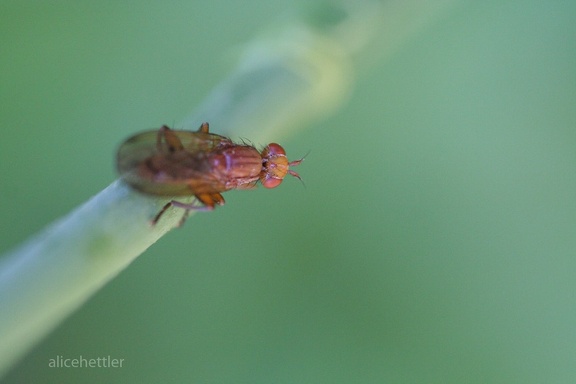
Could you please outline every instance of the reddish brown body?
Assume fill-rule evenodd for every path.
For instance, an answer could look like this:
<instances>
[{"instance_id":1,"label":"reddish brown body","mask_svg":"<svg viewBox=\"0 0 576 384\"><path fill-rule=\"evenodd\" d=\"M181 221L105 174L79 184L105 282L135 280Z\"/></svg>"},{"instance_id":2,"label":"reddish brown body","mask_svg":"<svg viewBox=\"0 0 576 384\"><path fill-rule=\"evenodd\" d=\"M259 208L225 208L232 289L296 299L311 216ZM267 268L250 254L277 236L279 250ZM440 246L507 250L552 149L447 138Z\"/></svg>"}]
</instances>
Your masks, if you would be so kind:
<instances>
[{"instance_id":1,"label":"reddish brown body","mask_svg":"<svg viewBox=\"0 0 576 384\"><path fill-rule=\"evenodd\" d=\"M204 205L187 204L172 200L160 211L154 220L155 223L167 208L172 205L187 209L213 209L216 204L223 205L225 200L220 193L233 189L254 187L259 180L266 188L273 188L279 185L288 173L299 178L298 174L288 168L300 164L301 160L289 162L283 149L279 144L271 143L261 152L251 145L234 143L229 138L210 133L208 124L204 123L197 132L168 129L167 125L156 131L147 131L131 137L122 144L118 152L117 161L118 170L124 181L137 190L149 194L163 196L193 196Z\"/></svg>"}]
</instances>

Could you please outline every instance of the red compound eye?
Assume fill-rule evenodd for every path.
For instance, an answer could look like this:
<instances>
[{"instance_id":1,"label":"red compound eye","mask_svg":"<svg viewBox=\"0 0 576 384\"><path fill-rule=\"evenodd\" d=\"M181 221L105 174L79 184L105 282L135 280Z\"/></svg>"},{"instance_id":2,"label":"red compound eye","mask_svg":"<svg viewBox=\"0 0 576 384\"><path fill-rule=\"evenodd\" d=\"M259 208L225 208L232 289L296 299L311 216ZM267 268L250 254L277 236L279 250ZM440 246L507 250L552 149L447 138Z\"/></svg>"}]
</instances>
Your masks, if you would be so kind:
<instances>
[{"instance_id":1,"label":"red compound eye","mask_svg":"<svg viewBox=\"0 0 576 384\"><path fill-rule=\"evenodd\" d=\"M262 185L266 188L270 189L274 188L278 186L282 183L283 180L282 179L274 178L266 178L262 180L261 181Z\"/></svg>"},{"instance_id":2,"label":"red compound eye","mask_svg":"<svg viewBox=\"0 0 576 384\"><path fill-rule=\"evenodd\" d=\"M263 153L263 157L286 156L286 154L284 148L280 145L276 143L271 143L264 149Z\"/></svg>"}]
</instances>

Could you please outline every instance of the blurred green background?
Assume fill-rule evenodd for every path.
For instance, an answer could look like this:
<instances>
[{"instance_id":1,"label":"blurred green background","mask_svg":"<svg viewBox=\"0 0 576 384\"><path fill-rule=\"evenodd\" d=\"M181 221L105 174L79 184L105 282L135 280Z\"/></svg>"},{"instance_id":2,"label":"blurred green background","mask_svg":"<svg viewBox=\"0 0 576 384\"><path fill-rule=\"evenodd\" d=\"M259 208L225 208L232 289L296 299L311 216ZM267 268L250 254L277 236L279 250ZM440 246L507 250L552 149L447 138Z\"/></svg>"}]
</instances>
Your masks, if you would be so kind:
<instances>
[{"instance_id":1,"label":"blurred green background","mask_svg":"<svg viewBox=\"0 0 576 384\"><path fill-rule=\"evenodd\" d=\"M227 206L212 213L195 215L184 227L165 236L48 337L5 377L5 383L198 382L241 383L320 383L445 382L568 383L576 380L576 3L567 1L505 1L462 2L396 49L388 59L361 72L349 101L337 112L282 142L292 159L312 151L299 169L307 187L291 179L277 189L227 193ZM121 141L133 132L181 121L234 66L230 52L277 22L308 12L308 1L221 2L4 2L0 7L0 209L1 215L0 252L7 251L114 181L114 152ZM48 368L49 358L109 356L125 360L123 368Z\"/></svg>"}]
</instances>

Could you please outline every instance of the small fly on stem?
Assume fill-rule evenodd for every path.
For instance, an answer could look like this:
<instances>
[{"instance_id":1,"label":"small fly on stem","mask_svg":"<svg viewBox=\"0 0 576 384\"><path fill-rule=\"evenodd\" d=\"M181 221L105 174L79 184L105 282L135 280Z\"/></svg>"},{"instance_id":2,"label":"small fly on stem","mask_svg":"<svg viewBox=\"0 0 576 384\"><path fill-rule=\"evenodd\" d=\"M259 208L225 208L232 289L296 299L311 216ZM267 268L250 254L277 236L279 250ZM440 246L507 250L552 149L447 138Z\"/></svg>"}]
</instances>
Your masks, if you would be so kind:
<instances>
[{"instance_id":1,"label":"small fly on stem","mask_svg":"<svg viewBox=\"0 0 576 384\"><path fill-rule=\"evenodd\" d=\"M235 189L250 189L255 187L258 181L267 189L278 187L288 173L301 180L299 174L290 168L301 164L304 158L289 162L282 146L271 142L260 152L252 145L235 143L229 138L209 132L209 123L203 123L197 131L173 130L164 125L158 130L142 132L129 138L120 146L117 156L117 168L123 180L133 188L147 194L159 196L195 196L193 203L185 203L173 200L166 204L152 220L152 224L156 224L167 209L172 206L186 210L178 226L184 223L190 210L213 210L216 205L222 205L226 202L220 193Z\"/></svg>"}]
</instances>

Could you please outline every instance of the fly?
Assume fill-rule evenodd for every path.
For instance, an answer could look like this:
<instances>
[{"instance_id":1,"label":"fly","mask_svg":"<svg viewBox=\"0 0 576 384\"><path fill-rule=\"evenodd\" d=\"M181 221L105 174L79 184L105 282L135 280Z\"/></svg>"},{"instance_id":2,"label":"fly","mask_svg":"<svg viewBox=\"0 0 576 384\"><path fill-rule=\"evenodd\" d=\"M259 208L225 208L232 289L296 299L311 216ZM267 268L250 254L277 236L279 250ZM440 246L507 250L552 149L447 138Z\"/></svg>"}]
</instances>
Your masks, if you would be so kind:
<instances>
[{"instance_id":1,"label":"fly","mask_svg":"<svg viewBox=\"0 0 576 384\"><path fill-rule=\"evenodd\" d=\"M222 205L226 202L220 193L235 189L247 189L254 188L258 181L266 188L274 188L281 184L287 173L300 179L299 174L289 168L299 165L303 159L289 162L282 146L271 142L260 152L252 145L235 143L229 138L209 132L209 123L203 123L197 131L173 130L165 125L158 130L142 132L129 138L120 146L117 156L117 167L122 179L133 188L146 194L161 196L194 196L196 200L188 204L173 199L163 207L151 222L155 225L167 209L172 206L186 210L179 224L185 221L190 210L213 210L216 205Z\"/></svg>"}]
</instances>

